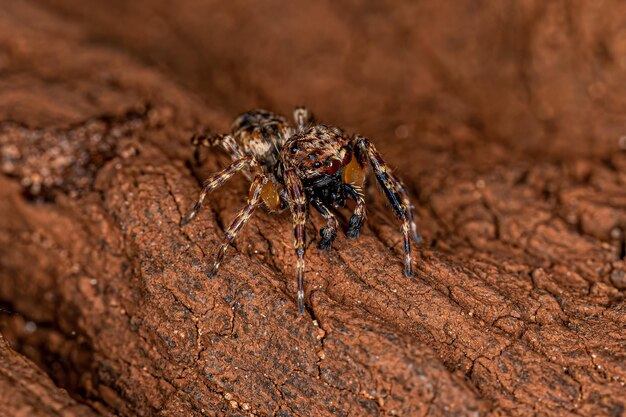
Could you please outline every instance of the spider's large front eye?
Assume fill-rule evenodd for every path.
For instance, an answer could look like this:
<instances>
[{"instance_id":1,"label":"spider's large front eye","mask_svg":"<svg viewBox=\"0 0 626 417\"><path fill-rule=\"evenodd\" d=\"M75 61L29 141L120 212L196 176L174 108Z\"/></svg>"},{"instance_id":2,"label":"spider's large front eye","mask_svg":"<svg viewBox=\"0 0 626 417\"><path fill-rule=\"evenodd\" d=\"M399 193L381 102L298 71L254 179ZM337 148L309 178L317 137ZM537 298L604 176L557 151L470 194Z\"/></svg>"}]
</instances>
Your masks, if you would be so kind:
<instances>
[{"instance_id":1,"label":"spider's large front eye","mask_svg":"<svg viewBox=\"0 0 626 417\"><path fill-rule=\"evenodd\" d=\"M341 166L342 165L340 161L335 159L332 159L327 162L328 169L328 173L332 175L333 175L338 171Z\"/></svg>"},{"instance_id":2,"label":"spider's large front eye","mask_svg":"<svg viewBox=\"0 0 626 417\"><path fill-rule=\"evenodd\" d=\"M322 166L321 162L317 161L313 164L314 169L315 168L320 168Z\"/></svg>"}]
</instances>

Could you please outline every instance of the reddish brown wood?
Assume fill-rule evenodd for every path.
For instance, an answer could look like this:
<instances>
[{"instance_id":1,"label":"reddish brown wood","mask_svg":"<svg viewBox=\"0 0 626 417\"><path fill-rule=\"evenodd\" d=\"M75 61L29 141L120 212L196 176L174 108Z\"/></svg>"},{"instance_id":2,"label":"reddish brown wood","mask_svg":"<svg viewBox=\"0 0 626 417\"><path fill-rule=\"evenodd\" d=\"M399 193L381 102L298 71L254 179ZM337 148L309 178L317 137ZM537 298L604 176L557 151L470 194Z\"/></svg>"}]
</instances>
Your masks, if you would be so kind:
<instances>
[{"instance_id":1,"label":"reddish brown wood","mask_svg":"<svg viewBox=\"0 0 626 417\"><path fill-rule=\"evenodd\" d=\"M14 348L32 359L75 398L101 412L128 416L275 415L279 416L452 415L620 416L624 414L626 335L624 236L626 225L626 173L623 51L626 43L620 18L626 6L616 0L590 3L550 2L410 2L366 7L333 2L301 2L254 8L247 2L99 2L38 0L0 4L0 300L4 309L0 329ZM247 182L240 176L212 195L198 217L185 228L178 227L182 215L194 204L201 180L228 160L218 152L208 152L203 167L191 167L190 135L203 126L223 131L237 112L261 105L285 113L301 102L310 106L320 120L367 134L404 179L417 205L417 219L426 241L417 251L414 280L403 277L400 228L374 185L367 190L369 218L362 236L355 243L340 235L329 254L315 249L316 230L309 226L306 279L308 312L300 317L295 312L294 258L289 217L257 211L213 281L206 277L221 230L245 202ZM16 396L1 404L9 416L25 403L44 416L44 407ZM41 373L37 373L26 385L44 383L45 398L57 391ZM313 225L321 228L325 221L314 214Z\"/></svg>"},{"instance_id":2,"label":"reddish brown wood","mask_svg":"<svg viewBox=\"0 0 626 417\"><path fill-rule=\"evenodd\" d=\"M10 348L7 342L0 335L0 415L16 417L94 417L100 415L85 405L77 404L64 390L57 388L46 374L34 364ZM102 415L108 415L105 411Z\"/></svg>"}]
</instances>

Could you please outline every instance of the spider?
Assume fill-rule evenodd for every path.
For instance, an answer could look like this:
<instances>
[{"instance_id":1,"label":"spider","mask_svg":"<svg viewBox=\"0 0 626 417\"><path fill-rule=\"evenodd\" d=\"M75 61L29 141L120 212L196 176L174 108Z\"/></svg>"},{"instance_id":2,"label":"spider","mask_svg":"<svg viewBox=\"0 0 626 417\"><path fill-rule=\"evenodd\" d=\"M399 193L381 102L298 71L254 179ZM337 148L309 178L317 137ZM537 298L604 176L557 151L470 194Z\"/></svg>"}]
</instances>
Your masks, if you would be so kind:
<instances>
[{"instance_id":1,"label":"spider","mask_svg":"<svg viewBox=\"0 0 626 417\"><path fill-rule=\"evenodd\" d=\"M254 110L239 115L234 122L229 133L214 135L204 132L193 137L194 156L198 164L200 146L220 146L231 156L232 162L227 168L210 176L206 181L194 207L180 222L183 227L196 216L207 194L222 185L237 172L242 171L251 181L247 203L228 227L215 256L214 264L208 275L214 277L228 248L262 201L269 211L281 211L289 206L293 221L294 247L297 258L295 276L297 283L297 306L300 314L304 313L305 225L312 205L328 222L320 231L319 249L329 249L337 235L338 221L333 211L344 206L349 198L356 203L345 234L352 239L357 239L366 217L366 209L362 189L368 165L373 171L396 216L401 220L404 248L404 273L408 278L413 275L410 241L421 242L413 217L413 208L404 185L385 163L373 144L366 138L359 135L348 136L339 128L314 123L311 113L305 107L296 107L293 114L295 125L290 125L284 117L264 110Z\"/></svg>"}]
</instances>

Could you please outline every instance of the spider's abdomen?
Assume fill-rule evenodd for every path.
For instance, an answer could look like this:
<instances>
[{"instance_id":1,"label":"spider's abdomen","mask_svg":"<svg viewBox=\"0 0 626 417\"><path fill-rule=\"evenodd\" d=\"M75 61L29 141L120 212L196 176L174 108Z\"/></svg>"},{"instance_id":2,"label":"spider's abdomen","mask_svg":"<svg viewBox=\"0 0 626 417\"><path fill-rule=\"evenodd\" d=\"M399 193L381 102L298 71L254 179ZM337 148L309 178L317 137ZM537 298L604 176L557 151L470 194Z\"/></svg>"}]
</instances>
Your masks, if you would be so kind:
<instances>
[{"instance_id":1,"label":"spider's abdomen","mask_svg":"<svg viewBox=\"0 0 626 417\"><path fill-rule=\"evenodd\" d=\"M263 110L254 110L241 114L234 122L231 129L232 135L240 146L245 154L253 156L257 162L271 172L278 161L279 153L281 148L293 132L293 128L289 126L285 118L279 115Z\"/></svg>"}]
</instances>

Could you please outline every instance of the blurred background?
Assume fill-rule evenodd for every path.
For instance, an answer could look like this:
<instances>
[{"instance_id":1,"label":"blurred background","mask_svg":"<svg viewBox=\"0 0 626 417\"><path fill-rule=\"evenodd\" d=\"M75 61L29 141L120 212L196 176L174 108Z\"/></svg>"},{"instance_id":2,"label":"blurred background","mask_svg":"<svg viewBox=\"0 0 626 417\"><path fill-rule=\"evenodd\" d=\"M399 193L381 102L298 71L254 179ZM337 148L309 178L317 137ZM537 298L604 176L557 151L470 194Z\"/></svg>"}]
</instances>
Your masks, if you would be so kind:
<instances>
[{"instance_id":1,"label":"blurred background","mask_svg":"<svg viewBox=\"0 0 626 417\"><path fill-rule=\"evenodd\" d=\"M89 41L123 48L146 62L166 69L183 85L197 93L210 107L221 109L229 117L241 111L261 106L286 113L295 104L307 104L324 121L353 129L370 136L414 142L435 153L439 147L477 153L471 138L503 144L506 150L534 157L604 156L618 149L620 139L626 132L626 3L615 0L579 1L558 0L496 1L469 0L381 2L374 1L314 2L181 0L124 1L36 0L84 26ZM416 163L428 163L433 154L426 158Z\"/></svg>"}]
</instances>

